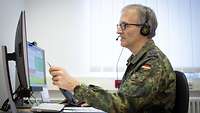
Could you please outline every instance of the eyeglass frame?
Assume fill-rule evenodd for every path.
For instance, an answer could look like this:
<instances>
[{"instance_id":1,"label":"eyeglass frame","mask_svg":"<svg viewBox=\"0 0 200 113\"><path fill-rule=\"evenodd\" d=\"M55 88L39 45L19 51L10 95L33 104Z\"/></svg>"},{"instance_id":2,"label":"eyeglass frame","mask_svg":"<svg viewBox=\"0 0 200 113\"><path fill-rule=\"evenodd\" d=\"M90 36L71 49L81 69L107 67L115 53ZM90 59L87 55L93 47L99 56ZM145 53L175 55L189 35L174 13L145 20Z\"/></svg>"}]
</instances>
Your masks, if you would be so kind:
<instances>
[{"instance_id":1,"label":"eyeglass frame","mask_svg":"<svg viewBox=\"0 0 200 113\"><path fill-rule=\"evenodd\" d=\"M126 30L127 26L130 25L139 26L137 27L145 25L143 24L134 24L123 22L118 24L117 25L117 29L119 29L119 27L122 31Z\"/></svg>"}]
</instances>

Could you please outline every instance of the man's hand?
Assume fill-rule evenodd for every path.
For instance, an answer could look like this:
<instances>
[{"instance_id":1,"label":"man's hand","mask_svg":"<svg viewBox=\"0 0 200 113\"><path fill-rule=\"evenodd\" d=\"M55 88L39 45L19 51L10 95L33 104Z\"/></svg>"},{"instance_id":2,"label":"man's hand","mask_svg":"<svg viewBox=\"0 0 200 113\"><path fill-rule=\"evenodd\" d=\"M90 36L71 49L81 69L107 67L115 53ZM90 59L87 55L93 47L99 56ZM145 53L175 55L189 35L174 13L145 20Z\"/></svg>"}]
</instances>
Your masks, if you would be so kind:
<instances>
[{"instance_id":1,"label":"man's hand","mask_svg":"<svg viewBox=\"0 0 200 113\"><path fill-rule=\"evenodd\" d=\"M63 68L59 67L58 67L53 66L49 68L49 71L52 76L53 84L58 86L60 88L65 89L69 91L73 91L76 86L79 85L80 85L78 81L70 76L69 73L66 72Z\"/></svg>"}]
</instances>

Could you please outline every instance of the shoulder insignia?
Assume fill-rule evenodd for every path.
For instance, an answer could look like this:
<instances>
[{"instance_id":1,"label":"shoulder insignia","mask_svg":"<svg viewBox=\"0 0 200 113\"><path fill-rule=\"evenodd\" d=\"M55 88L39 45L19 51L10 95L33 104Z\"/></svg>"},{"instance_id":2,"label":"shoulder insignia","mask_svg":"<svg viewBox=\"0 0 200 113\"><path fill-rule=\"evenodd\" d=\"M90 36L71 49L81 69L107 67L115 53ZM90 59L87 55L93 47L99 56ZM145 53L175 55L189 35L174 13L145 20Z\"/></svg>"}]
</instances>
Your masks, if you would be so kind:
<instances>
[{"instance_id":1,"label":"shoulder insignia","mask_svg":"<svg viewBox=\"0 0 200 113\"><path fill-rule=\"evenodd\" d=\"M151 65L149 64L144 64L141 68L145 69L143 70L147 70L151 69Z\"/></svg>"}]
</instances>

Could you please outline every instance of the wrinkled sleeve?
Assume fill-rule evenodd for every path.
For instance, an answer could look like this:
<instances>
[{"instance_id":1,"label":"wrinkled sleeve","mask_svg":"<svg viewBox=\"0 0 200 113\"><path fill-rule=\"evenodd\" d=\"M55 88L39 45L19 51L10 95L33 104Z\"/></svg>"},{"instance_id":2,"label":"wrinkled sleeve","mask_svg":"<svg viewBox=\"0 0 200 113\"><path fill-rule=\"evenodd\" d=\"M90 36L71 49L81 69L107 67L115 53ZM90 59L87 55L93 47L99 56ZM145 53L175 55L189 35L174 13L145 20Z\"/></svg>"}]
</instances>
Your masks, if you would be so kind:
<instances>
[{"instance_id":1,"label":"wrinkled sleeve","mask_svg":"<svg viewBox=\"0 0 200 113\"><path fill-rule=\"evenodd\" d=\"M88 103L89 105L94 107L100 109L109 113L126 113L128 108L128 103L125 97L122 95L115 93L110 93L100 87L92 85L87 86L83 84L81 85L76 87L74 91L74 94L76 98L80 101L82 101Z\"/></svg>"}]
</instances>

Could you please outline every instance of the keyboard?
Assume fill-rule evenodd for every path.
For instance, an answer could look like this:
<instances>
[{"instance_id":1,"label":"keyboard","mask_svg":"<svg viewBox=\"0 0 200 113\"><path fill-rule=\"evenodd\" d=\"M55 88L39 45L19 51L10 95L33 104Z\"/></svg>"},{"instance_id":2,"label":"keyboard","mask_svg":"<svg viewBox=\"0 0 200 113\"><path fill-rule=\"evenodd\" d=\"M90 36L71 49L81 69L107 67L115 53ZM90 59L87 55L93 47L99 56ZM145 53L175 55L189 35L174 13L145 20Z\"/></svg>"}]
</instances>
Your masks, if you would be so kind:
<instances>
[{"instance_id":1,"label":"keyboard","mask_svg":"<svg viewBox=\"0 0 200 113\"><path fill-rule=\"evenodd\" d=\"M73 113L71 112L80 113L107 113L103 111L92 107L65 107L63 110L64 113Z\"/></svg>"},{"instance_id":2,"label":"keyboard","mask_svg":"<svg viewBox=\"0 0 200 113\"><path fill-rule=\"evenodd\" d=\"M64 106L64 104L52 103L42 103L38 105L32 107L31 110L33 112L59 112L63 110Z\"/></svg>"}]
</instances>

